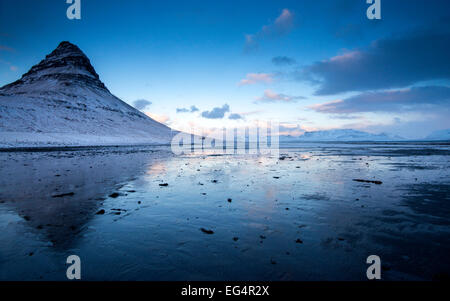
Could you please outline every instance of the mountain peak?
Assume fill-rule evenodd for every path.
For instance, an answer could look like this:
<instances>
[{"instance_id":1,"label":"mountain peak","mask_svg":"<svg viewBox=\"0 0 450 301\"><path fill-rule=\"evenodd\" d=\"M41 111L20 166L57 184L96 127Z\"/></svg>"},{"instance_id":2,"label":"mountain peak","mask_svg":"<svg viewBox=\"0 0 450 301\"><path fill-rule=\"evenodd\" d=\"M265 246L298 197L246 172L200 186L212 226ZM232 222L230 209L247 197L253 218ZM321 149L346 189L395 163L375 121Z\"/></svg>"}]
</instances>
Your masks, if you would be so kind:
<instances>
[{"instance_id":1,"label":"mountain peak","mask_svg":"<svg viewBox=\"0 0 450 301\"><path fill-rule=\"evenodd\" d=\"M46 56L46 58L53 57L57 57L66 56L64 57L71 56L86 56L80 49L79 47L74 44L73 44L68 41L62 41L57 47L56 49L52 51L49 55Z\"/></svg>"},{"instance_id":2,"label":"mountain peak","mask_svg":"<svg viewBox=\"0 0 450 301\"><path fill-rule=\"evenodd\" d=\"M87 57L78 46L67 41L62 41L58 46L39 63L35 65L17 81L3 87L0 89L5 90L14 89L15 92L20 91L23 84L31 84L37 89L48 86L42 83L44 82L65 86L70 86L79 83L85 86L90 86L102 89L107 89L100 80L98 75ZM29 89L31 85L27 85Z\"/></svg>"}]
</instances>

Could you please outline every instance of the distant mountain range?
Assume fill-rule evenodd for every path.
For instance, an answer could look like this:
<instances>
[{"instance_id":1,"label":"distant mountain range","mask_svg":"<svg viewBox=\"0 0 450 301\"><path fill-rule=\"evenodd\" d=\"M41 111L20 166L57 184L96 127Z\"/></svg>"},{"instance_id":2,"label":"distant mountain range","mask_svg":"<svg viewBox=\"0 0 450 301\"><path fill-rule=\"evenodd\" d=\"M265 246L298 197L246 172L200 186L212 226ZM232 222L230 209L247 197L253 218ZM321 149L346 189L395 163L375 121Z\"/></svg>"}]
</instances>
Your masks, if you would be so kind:
<instances>
[{"instance_id":1,"label":"distant mountain range","mask_svg":"<svg viewBox=\"0 0 450 301\"><path fill-rule=\"evenodd\" d=\"M446 141L450 140L450 129L436 131L426 137L419 139L406 139L397 135L390 135L385 133L377 134L367 133L367 132L350 129L336 129L334 130L315 131L307 132L300 136L292 136L286 135L280 136L280 142L313 141L319 142L334 141L338 141L342 142L349 141L398 141Z\"/></svg>"},{"instance_id":2,"label":"distant mountain range","mask_svg":"<svg viewBox=\"0 0 450 301\"><path fill-rule=\"evenodd\" d=\"M171 142L172 133L170 128L152 119L124 102L112 94L101 81L86 55L75 45L68 42L61 42L57 48L38 64L34 66L17 81L0 88L0 147L58 146L87 145L148 144L163 144Z\"/></svg>"},{"instance_id":3,"label":"distant mountain range","mask_svg":"<svg viewBox=\"0 0 450 301\"><path fill-rule=\"evenodd\" d=\"M333 130L315 131L310 132L306 132L302 135L297 137L291 136L280 136L280 142L308 141L397 141L404 140L404 138L397 136L392 136L384 133L380 134L373 134L361 131L350 129L337 129Z\"/></svg>"}]
</instances>

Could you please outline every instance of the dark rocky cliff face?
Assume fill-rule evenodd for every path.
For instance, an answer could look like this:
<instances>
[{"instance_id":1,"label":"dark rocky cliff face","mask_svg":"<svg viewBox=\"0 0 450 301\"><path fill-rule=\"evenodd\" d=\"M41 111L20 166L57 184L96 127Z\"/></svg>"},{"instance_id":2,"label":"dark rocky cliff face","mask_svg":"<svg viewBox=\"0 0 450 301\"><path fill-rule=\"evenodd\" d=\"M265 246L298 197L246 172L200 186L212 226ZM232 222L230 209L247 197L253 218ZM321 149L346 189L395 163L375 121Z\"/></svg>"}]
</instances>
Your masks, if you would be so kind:
<instances>
[{"instance_id":1,"label":"dark rocky cliff face","mask_svg":"<svg viewBox=\"0 0 450 301\"><path fill-rule=\"evenodd\" d=\"M26 73L20 79L1 88L2 92L13 89L15 93L25 84L32 84L39 81L56 80L60 85L68 87L76 85L80 85L84 87L89 87L96 88L108 91L105 85L100 81L99 76L91 64L87 56L75 45L66 41L62 41L57 48L45 57L39 64L35 65ZM30 90L28 85L28 91Z\"/></svg>"}]
</instances>

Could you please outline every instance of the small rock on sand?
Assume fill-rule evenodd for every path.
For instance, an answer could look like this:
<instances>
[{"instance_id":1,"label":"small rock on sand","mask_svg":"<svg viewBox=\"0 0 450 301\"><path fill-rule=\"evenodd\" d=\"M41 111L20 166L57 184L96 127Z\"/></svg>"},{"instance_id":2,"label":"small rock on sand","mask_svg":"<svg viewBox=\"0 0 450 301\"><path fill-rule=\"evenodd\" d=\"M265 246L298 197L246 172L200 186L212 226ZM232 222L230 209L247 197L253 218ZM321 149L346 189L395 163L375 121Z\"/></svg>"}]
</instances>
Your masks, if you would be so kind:
<instances>
[{"instance_id":1,"label":"small rock on sand","mask_svg":"<svg viewBox=\"0 0 450 301\"><path fill-rule=\"evenodd\" d=\"M158 185L163 187L168 186L168 183L161 183L163 184L160 184Z\"/></svg>"},{"instance_id":2,"label":"small rock on sand","mask_svg":"<svg viewBox=\"0 0 450 301\"><path fill-rule=\"evenodd\" d=\"M104 211L106 210L102 209L100 210L95 214L100 215L102 215L106 212Z\"/></svg>"},{"instance_id":3,"label":"small rock on sand","mask_svg":"<svg viewBox=\"0 0 450 301\"><path fill-rule=\"evenodd\" d=\"M384 182L376 180L371 180L357 179L353 179L353 181L360 182L369 183L378 184L376 185L380 185Z\"/></svg>"},{"instance_id":4,"label":"small rock on sand","mask_svg":"<svg viewBox=\"0 0 450 301\"><path fill-rule=\"evenodd\" d=\"M214 231L208 229L202 228L200 229L203 233L208 234L214 234Z\"/></svg>"},{"instance_id":5,"label":"small rock on sand","mask_svg":"<svg viewBox=\"0 0 450 301\"><path fill-rule=\"evenodd\" d=\"M55 195L53 195L52 198L59 198L67 196L73 196L74 194L74 192L68 192L70 193L66 193Z\"/></svg>"}]
</instances>

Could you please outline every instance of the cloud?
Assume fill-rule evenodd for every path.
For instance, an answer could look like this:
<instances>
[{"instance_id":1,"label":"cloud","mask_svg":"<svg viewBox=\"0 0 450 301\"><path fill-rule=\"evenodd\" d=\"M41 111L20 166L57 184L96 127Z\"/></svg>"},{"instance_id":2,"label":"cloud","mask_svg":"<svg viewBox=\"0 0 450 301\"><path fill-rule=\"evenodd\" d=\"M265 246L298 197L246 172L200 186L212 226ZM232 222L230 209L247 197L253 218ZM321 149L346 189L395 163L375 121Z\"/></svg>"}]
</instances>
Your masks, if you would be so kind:
<instances>
[{"instance_id":1,"label":"cloud","mask_svg":"<svg viewBox=\"0 0 450 301\"><path fill-rule=\"evenodd\" d=\"M152 104L152 102L144 99L138 99L133 102L133 105L136 109L141 110L145 109L148 106Z\"/></svg>"},{"instance_id":2,"label":"cloud","mask_svg":"<svg viewBox=\"0 0 450 301\"><path fill-rule=\"evenodd\" d=\"M287 9L283 9L280 15L276 19L273 23L263 26L261 30L254 34L249 34L245 35L245 50L248 51L258 48L260 41L269 38L277 38L285 35L289 33L293 29L294 25L294 15L291 11Z\"/></svg>"},{"instance_id":3,"label":"cloud","mask_svg":"<svg viewBox=\"0 0 450 301\"><path fill-rule=\"evenodd\" d=\"M328 117L332 119L346 120L350 120L363 119L363 117L361 116L345 114L339 114L335 115L332 115Z\"/></svg>"},{"instance_id":4,"label":"cloud","mask_svg":"<svg viewBox=\"0 0 450 301\"><path fill-rule=\"evenodd\" d=\"M276 93L269 89L264 91L264 95L262 97L258 97L255 102L255 103L260 102L272 103L277 102L285 102L283 103L295 102L300 99L305 99L304 97L300 96L292 96L280 93Z\"/></svg>"},{"instance_id":5,"label":"cloud","mask_svg":"<svg viewBox=\"0 0 450 301\"><path fill-rule=\"evenodd\" d=\"M308 129L296 123L282 122L279 125L279 135L292 136L298 136L302 135Z\"/></svg>"},{"instance_id":6,"label":"cloud","mask_svg":"<svg viewBox=\"0 0 450 301\"><path fill-rule=\"evenodd\" d=\"M272 58L272 63L278 66L283 66L292 65L296 64L296 60L293 58L292 58L285 56L278 56Z\"/></svg>"},{"instance_id":7,"label":"cloud","mask_svg":"<svg viewBox=\"0 0 450 301\"><path fill-rule=\"evenodd\" d=\"M155 120L161 123L167 124L166 123L171 119L166 115L161 115L153 113L147 112L145 112L146 115Z\"/></svg>"},{"instance_id":8,"label":"cloud","mask_svg":"<svg viewBox=\"0 0 450 301\"><path fill-rule=\"evenodd\" d=\"M239 86L250 85L258 83L267 83L265 84L272 83L273 81L273 76L272 74L264 73L250 73L246 75L246 78L241 80L238 84Z\"/></svg>"},{"instance_id":9,"label":"cloud","mask_svg":"<svg viewBox=\"0 0 450 301\"><path fill-rule=\"evenodd\" d=\"M235 113L231 114L230 114L228 118L232 120L244 119L243 118L243 116L239 114Z\"/></svg>"},{"instance_id":10,"label":"cloud","mask_svg":"<svg viewBox=\"0 0 450 301\"><path fill-rule=\"evenodd\" d=\"M367 92L341 100L337 100L321 104L309 106L309 108L317 112L326 113L345 114L361 112L399 112L415 110L421 110L425 108L436 108L436 106L442 107L443 105L448 107L450 103L450 87L442 86L425 86L391 91Z\"/></svg>"},{"instance_id":11,"label":"cloud","mask_svg":"<svg viewBox=\"0 0 450 301\"><path fill-rule=\"evenodd\" d=\"M219 119L223 118L226 112L229 112L229 105L227 104L225 104L221 107L216 107L214 108L210 111L203 111L201 115L202 115L202 117L210 119Z\"/></svg>"},{"instance_id":12,"label":"cloud","mask_svg":"<svg viewBox=\"0 0 450 301\"><path fill-rule=\"evenodd\" d=\"M188 113L188 112L192 113L200 110L194 105L192 105L189 109L185 108L177 108L176 111L178 113Z\"/></svg>"},{"instance_id":13,"label":"cloud","mask_svg":"<svg viewBox=\"0 0 450 301\"><path fill-rule=\"evenodd\" d=\"M317 95L329 95L343 92L356 91L363 91L406 87L422 81L438 79L450 79L450 32L435 29L399 36L393 38L377 40L364 49L356 49L320 62L305 67L297 74L299 80L306 80L318 84Z\"/></svg>"}]
</instances>

